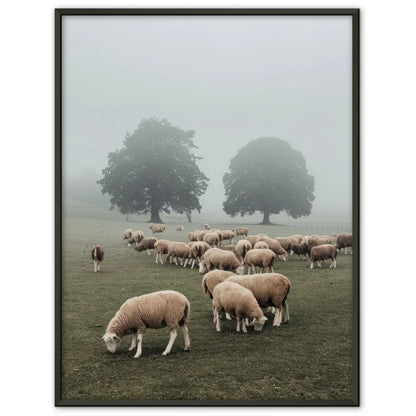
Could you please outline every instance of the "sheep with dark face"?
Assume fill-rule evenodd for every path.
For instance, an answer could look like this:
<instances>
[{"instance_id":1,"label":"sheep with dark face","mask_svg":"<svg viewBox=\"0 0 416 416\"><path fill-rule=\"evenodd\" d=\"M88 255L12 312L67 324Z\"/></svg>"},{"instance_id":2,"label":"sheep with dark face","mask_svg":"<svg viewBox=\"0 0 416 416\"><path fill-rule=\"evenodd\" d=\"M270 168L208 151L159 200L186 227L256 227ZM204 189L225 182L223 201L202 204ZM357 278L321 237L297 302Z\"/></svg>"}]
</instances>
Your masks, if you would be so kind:
<instances>
[{"instance_id":1,"label":"sheep with dark face","mask_svg":"<svg viewBox=\"0 0 416 416\"><path fill-rule=\"evenodd\" d=\"M115 315L108 324L106 332L102 338L110 352L114 353L118 347L122 337L129 334L133 334L133 338L129 350L133 350L137 345L137 351L133 358L139 358L142 352L142 342L143 336L148 328L158 329L168 326L170 329L170 338L167 346L162 355L166 355L170 353L177 335L176 330L178 326L182 327L185 343L185 351L190 351L190 343L188 325L190 306L188 299L182 294L178 292L170 290L165 290L144 295L132 298L123 303Z\"/></svg>"},{"instance_id":2,"label":"sheep with dark face","mask_svg":"<svg viewBox=\"0 0 416 416\"><path fill-rule=\"evenodd\" d=\"M313 269L315 264L318 260L318 267L321 267L323 262L327 259L331 259L331 263L329 267L332 268L336 268L336 263L337 249L334 245L330 244L325 244L323 245L315 246L311 248L310 255L310 268Z\"/></svg>"},{"instance_id":3,"label":"sheep with dark face","mask_svg":"<svg viewBox=\"0 0 416 416\"><path fill-rule=\"evenodd\" d=\"M259 306L252 292L241 285L231 282L227 280L217 285L216 286L213 291L214 319L217 331L221 331L220 324L220 313L222 308L232 316L236 317L237 321L237 326L236 331L240 333L240 324L242 324L242 331L246 333L246 319L251 320L251 323L256 331L261 331L267 318L264 315L262 310Z\"/></svg>"},{"instance_id":4,"label":"sheep with dark face","mask_svg":"<svg viewBox=\"0 0 416 416\"><path fill-rule=\"evenodd\" d=\"M103 248L99 245L95 245L92 249L91 254L92 259L94 262L94 272L100 271L100 267L102 263L104 260L104 252Z\"/></svg>"}]
</instances>

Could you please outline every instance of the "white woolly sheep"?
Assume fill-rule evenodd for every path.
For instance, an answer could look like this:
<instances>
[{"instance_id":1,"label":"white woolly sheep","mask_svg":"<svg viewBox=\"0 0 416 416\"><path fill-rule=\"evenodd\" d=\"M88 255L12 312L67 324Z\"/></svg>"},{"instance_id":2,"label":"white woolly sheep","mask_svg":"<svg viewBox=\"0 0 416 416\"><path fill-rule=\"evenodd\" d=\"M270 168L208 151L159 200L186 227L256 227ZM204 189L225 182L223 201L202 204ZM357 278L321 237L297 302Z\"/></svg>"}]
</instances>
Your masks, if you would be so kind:
<instances>
[{"instance_id":1,"label":"white woolly sheep","mask_svg":"<svg viewBox=\"0 0 416 416\"><path fill-rule=\"evenodd\" d=\"M203 241L203 236L206 234L212 232L209 230L202 230L198 232L197 236L197 240L199 241Z\"/></svg>"},{"instance_id":2,"label":"white woolly sheep","mask_svg":"<svg viewBox=\"0 0 416 416\"><path fill-rule=\"evenodd\" d=\"M255 249L248 251L244 259L244 264L248 265L247 274L250 274L250 265L254 275L256 272L255 267L263 268L262 272L263 271L268 271L274 273L273 265L275 260L276 254L272 250L268 249Z\"/></svg>"},{"instance_id":3,"label":"white woolly sheep","mask_svg":"<svg viewBox=\"0 0 416 416\"><path fill-rule=\"evenodd\" d=\"M219 243L221 246L223 239L223 234L221 230L217 229L213 229L213 230L210 231L212 232L214 232L218 235L219 239Z\"/></svg>"},{"instance_id":4,"label":"white woolly sheep","mask_svg":"<svg viewBox=\"0 0 416 416\"><path fill-rule=\"evenodd\" d=\"M163 233L164 232L166 228L165 224L152 224L151 229L153 234L159 233Z\"/></svg>"},{"instance_id":5,"label":"white woolly sheep","mask_svg":"<svg viewBox=\"0 0 416 416\"><path fill-rule=\"evenodd\" d=\"M210 245L212 247L217 247L219 244L219 239L218 234L213 232L210 232L203 235L203 241Z\"/></svg>"},{"instance_id":6,"label":"white woolly sheep","mask_svg":"<svg viewBox=\"0 0 416 416\"><path fill-rule=\"evenodd\" d=\"M142 342L143 336L148 328L158 329L167 326L170 328L170 338L167 346L162 355L166 355L170 353L177 335L176 328L180 326L183 332L185 343L185 351L190 351L190 342L188 326L188 321L190 310L190 304L187 298L182 294L178 292L170 290L166 290L143 295L132 298L123 303L115 315L108 324L106 332L102 338L110 352L114 353L118 347L122 337L129 334L133 334L133 338L129 351L137 347L137 351L133 358L139 358L142 352Z\"/></svg>"},{"instance_id":7,"label":"white woolly sheep","mask_svg":"<svg viewBox=\"0 0 416 416\"><path fill-rule=\"evenodd\" d=\"M244 239L245 240L239 240L236 245L234 249L234 252L239 260L244 264L244 258L248 251L252 249L252 245L249 241Z\"/></svg>"},{"instance_id":8,"label":"white woolly sheep","mask_svg":"<svg viewBox=\"0 0 416 416\"><path fill-rule=\"evenodd\" d=\"M259 241L255 243L253 249L268 249L269 247L267 243L263 241Z\"/></svg>"},{"instance_id":9,"label":"white woolly sheep","mask_svg":"<svg viewBox=\"0 0 416 416\"><path fill-rule=\"evenodd\" d=\"M173 260L177 266L178 265L177 260L179 258L183 267L184 263L184 259L187 259L191 254L191 248L185 243L172 241L174 242L169 242L168 247L168 252L166 258L166 262L169 260L171 264Z\"/></svg>"},{"instance_id":10,"label":"white woolly sheep","mask_svg":"<svg viewBox=\"0 0 416 416\"><path fill-rule=\"evenodd\" d=\"M204 228L207 230L211 230L211 228L209 224L204 224Z\"/></svg>"},{"instance_id":11,"label":"white woolly sheep","mask_svg":"<svg viewBox=\"0 0 416 416\"><path fill-rule=\"evenodd\" d=\"M226 282L230 282L237 283L252 291L252 292L260 307L264 308L272 306L276 309L273 324L273 326L280 326L281 322L287 322L289 319L289 311L287 299L290 289L290 282L288 278L280 274L274 273L269 273L265 274L260 274L236 276L232 276L227 279Z\"/></svg>"},{"instance_id":12,"label":"white woolly sheep","mask_svg":"<svg viewBox=\"0 0 416 416\"><path fill-rule=\"evenodd\" d=\"M176 227L176 231L184 231L184 226L180 225Z\"/></svg>"},{"instance_id":13,"label":"white woolly sheep","mask_svg":"<svg viewBox=\"0 0 416 416\"><path fill-rule=\"evenodd\" d=\"M135 243L137 248L138 245L143 239L145 237L143 232L141 230L137 230L132 233L131 237L127 240L129 248L131 245L131 244Z\"/></svg>"},{"instance_id":14,"label":"white woolly sheep","mask_svg":"<svg viewBox=\"0 0 416 416\"><path fill-rule=\"evenodd\" d=\"M296 239L297 240L297 244L300 244L302 241L303 237L304 236L299 234L295 234L289 237Z\"/></svg>"},{"instance_id":15,"label":"white woolly sheep","mask_svg":"<svg viewBox=\"0 0 416 416\"><path fill-rule=\"evenodd\" d=\"M223 240L229 240L230 243L232 243L232 241L235 237L235 235L234 231L230 230L222 230L223 238Z\"/></svg>"},{"instance_id":16,"label":"white woolly sheep","mask_svg":"<svg viewBox=\"0 0 416 416\"><path fill-rule=\"evenodd\" d=\"M160 261L160 263L163 264L163 254L167 254L168 252L168 244L171 242L168 240L158 240L154 245L155 250L156 248L156 261L155 261L157 264L159 259Z\"/></svg>"},{"instance_id":17,"label":"white woolly sheep","mask_svg":"<svg viewBox=\"0 0 416 416\"><path fill-rule=\"evenodd\" d=\"M216 327L217 331L221 331L220 324L220 312L223 309L237 319L237 324L236 331L240 333L240 325L242 322L242 331L247 333L246 320L251 320L250 325L254 325L254 329L257 331L261 331L265 322L267 319L264 315L253 294L250 290L238 284L231 282L227 280L221 283L217 284L213 291L214 321L216 321Z\"/></svg>"},{"instance_id":18,"label":"white woolly sheep","mask_svg":"<svg viewBox=\"0 0 416 416\"><path fill-rule=\"evenodd\" d=\"M286 250L284 250L279 241L276 240L268 237L259 237L257 241L261 241L266 242L271 250L275 252L276 255L280 256L283 260L287 260L288 256L288 254Z\"/></svg>"},{"instance_id":19,"label":"white woolly sheep","mask_svg":"<svg viewBox=\"0 0 416 416\"><path fill-rule=\"evenodd\" d=\"M125 230L124 230L122 238L123 242L124 240L128 240L132 237L133 231L132 229L127 229ZM129 246L132 244L128 243L128 247Z\"/></svg>"},{"instance_id":20,"label":"white woolly sheep","mask_svg":"<svg viewBox=\"0 0 416 416\"><path fill-rule=\"evenodd\" d=\"M201 259L199 270L200 273L203 273L207 268L209 272L213 267L222 270L236 271L242 273L244 269L241 263L237 258L233 252L216 248L211 248L205 252Z\"/></svg>"},{"instance_id":21,"label":"white woolly sheep","mask_svg":"<svg viewBox=\"0 0 416 416\"><path fill-rule=\"evenodd\" d=\"M146 250L146 251L149 256L151 255L150 250L155 248L155 244L157 241L157 239L153 237L145 237L138 245L135 249L140 252L144 250Z\"/></svg>"},{"instance_id":22,"label":"white woolly sheep","mask_svg":"<svg viewBox=\"0 0 416 416\"><path fill-rule=\"evenodd\" d=\"M195 268L194 267L197 262L199 265L202 256L210 247L206 242L202 241L197 241L199 242L192 242L192 245L190 245L190 252L191 252L189 261L192 260L191 268ZM188 259L186 259L184 267L188 263Z\"/></svg>"},{"instance_id":23,"label":"white woolly sheep","mask_svg":"<svg viewBox=\"0 0 416 416\"><path fill-rule=\"evenodd\" d=\"M95 245L92 249L91 254L92 259L94 262L94 272L100 271L100 267L102 263L104 260L104 252L103 248L99 245Z\"/></svg>"},{"instance_id":24,"label":"white woolly sheep","mask_svg":"<svg viewBox=\"0 0 416 416\"><path fill-rule=\"evenodd\" d=\"M352 255L352 242L353 244L352 237L352 233L343 233L335 236L337 237L336 241L336 246L338 250L344 249L344 253L347 254L347 248L350 247L350 251Z\"/></svg>"},{"instance_id":25,"label":"white woolly sheep","mask_svg":"<svg viewBox=\"0 0 416 416\"><path fill-rule=\"evenodd\" d=\"M198 234L200 231L201 230L197 230L193 232L189 232L188 235L189 242L190 241L198 241L198 237L197 239Z\"/></svg>"},{"instance_id":26,"label":"white woolly sheep","mask_svg":"<svg viewBox=\"0 0 416 416\"><path fill-rule=\"evenodd\" d=\"M244 227L237 227L235 230L237 240L240 235L243 236L247 237L248 235L248 228Z\"/></svg>"},{"instance_id":27,"label":"white woolly sheep","mask_svg":"<svg viewBox=\"0 0 416 416\"><path fill-rule=\"evenodd\" d=\"M310 268L313 269L316 261L318 261L318 267L322 267L322 262L327 259L331 259L332 260L329 268L336 268L336 263L337 249L334 245L330 244L325 244L323 245L315 246L311 248L310 255Z\"/></svg>"}]
</instances>

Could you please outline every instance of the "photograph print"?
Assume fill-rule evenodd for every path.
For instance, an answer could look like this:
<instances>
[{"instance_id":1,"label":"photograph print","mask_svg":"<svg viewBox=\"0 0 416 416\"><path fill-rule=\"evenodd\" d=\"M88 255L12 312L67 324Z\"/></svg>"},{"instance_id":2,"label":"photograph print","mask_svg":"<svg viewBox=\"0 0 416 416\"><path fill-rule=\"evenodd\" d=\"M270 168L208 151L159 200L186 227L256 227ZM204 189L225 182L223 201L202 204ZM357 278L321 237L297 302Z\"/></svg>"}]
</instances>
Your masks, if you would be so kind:
<instances>
[{"instance_id":1,"label":"photograph print","mask_svg":"<svg viewBox=\"0 0 416 416\"><path fill-rule=\"evenodd\" d=\"M55 9L56 160L55 406L119 405L268 406L359 406L359 253L358 62L359 10L351 9Z\"/></svg>"}]
</instances>

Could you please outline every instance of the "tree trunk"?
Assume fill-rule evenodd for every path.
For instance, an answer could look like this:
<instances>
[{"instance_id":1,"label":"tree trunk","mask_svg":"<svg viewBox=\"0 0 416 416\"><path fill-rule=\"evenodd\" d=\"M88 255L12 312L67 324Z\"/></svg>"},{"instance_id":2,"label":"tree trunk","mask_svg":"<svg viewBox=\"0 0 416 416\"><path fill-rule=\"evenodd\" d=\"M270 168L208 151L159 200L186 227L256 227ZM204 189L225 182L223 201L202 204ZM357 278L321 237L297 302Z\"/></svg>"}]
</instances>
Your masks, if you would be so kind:
<instances>
[{"instance_id":1,"label":"tree trunk","mask_svg":"<svg viewBox=\"0 0 416 416\"><path fill-rule=\"evenodd\" d=\"M151 206L151 217L149 221L151 223L162 223L162 221L159 215L159 208Z\"/></svg>"},{"instance_id":2,"label":"tree trunk","mask_svg":"<svg viewBox=\"0 0 416 416\"><path fill-rule=\"evenodd\" d=\"M269 218L270 214L269 212L265 211L263 213L264 217L263 215L263 220L261 224L266 225L270 225L271 223Z\"/></svg>"},{"instance_id":3,"label":"tree trunk","mask_svg":"<svg viewBox=\"0 0 416 416\"><path fill-rule=\"evenodd\" d=\"M186 212L186 218L187 216L188 223L192 223L191 213L189 211L187 214Z\"/></svg>"}]
</instances>

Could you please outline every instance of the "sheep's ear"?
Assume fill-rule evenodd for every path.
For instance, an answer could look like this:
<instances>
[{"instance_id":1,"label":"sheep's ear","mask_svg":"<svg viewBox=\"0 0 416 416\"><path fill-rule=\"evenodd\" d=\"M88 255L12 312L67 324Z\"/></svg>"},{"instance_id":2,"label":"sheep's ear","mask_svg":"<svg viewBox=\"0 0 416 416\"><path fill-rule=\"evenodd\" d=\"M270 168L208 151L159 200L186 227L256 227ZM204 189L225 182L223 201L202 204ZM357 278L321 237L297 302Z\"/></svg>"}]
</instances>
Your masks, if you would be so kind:
<instances>
[{"instance_id":1,"label":"sheep's ear","mask_svg":"<svg viewBox=\"0 0 416 416\"><path fill-rule=\"evenodd\" d=\"M262 319L263 321L263 322L268 320L269 319L265 316L264 315Z\"/></svg>"},{"instance_id":2,"label":"sheep's ear","mask_svg":"<svg viewBox=\"0 0 416 416\"><path fill-rule=\"evenodd\" d=\"M120 338L116 335L115 334L112 338L112 342L113 341L117 343L121 342L120 341Z\"/></svg>"},{"instance_id":3,"label":"sheep's ear","mask_svg":"<svg viewBox=\"0 0 416 416\"><path fill-rule=\"evenodd\" d=\"M249 324L250 326L254 325L255 321L256 323L256 318L254 318Z\"/></svg>"}]
</instances>

